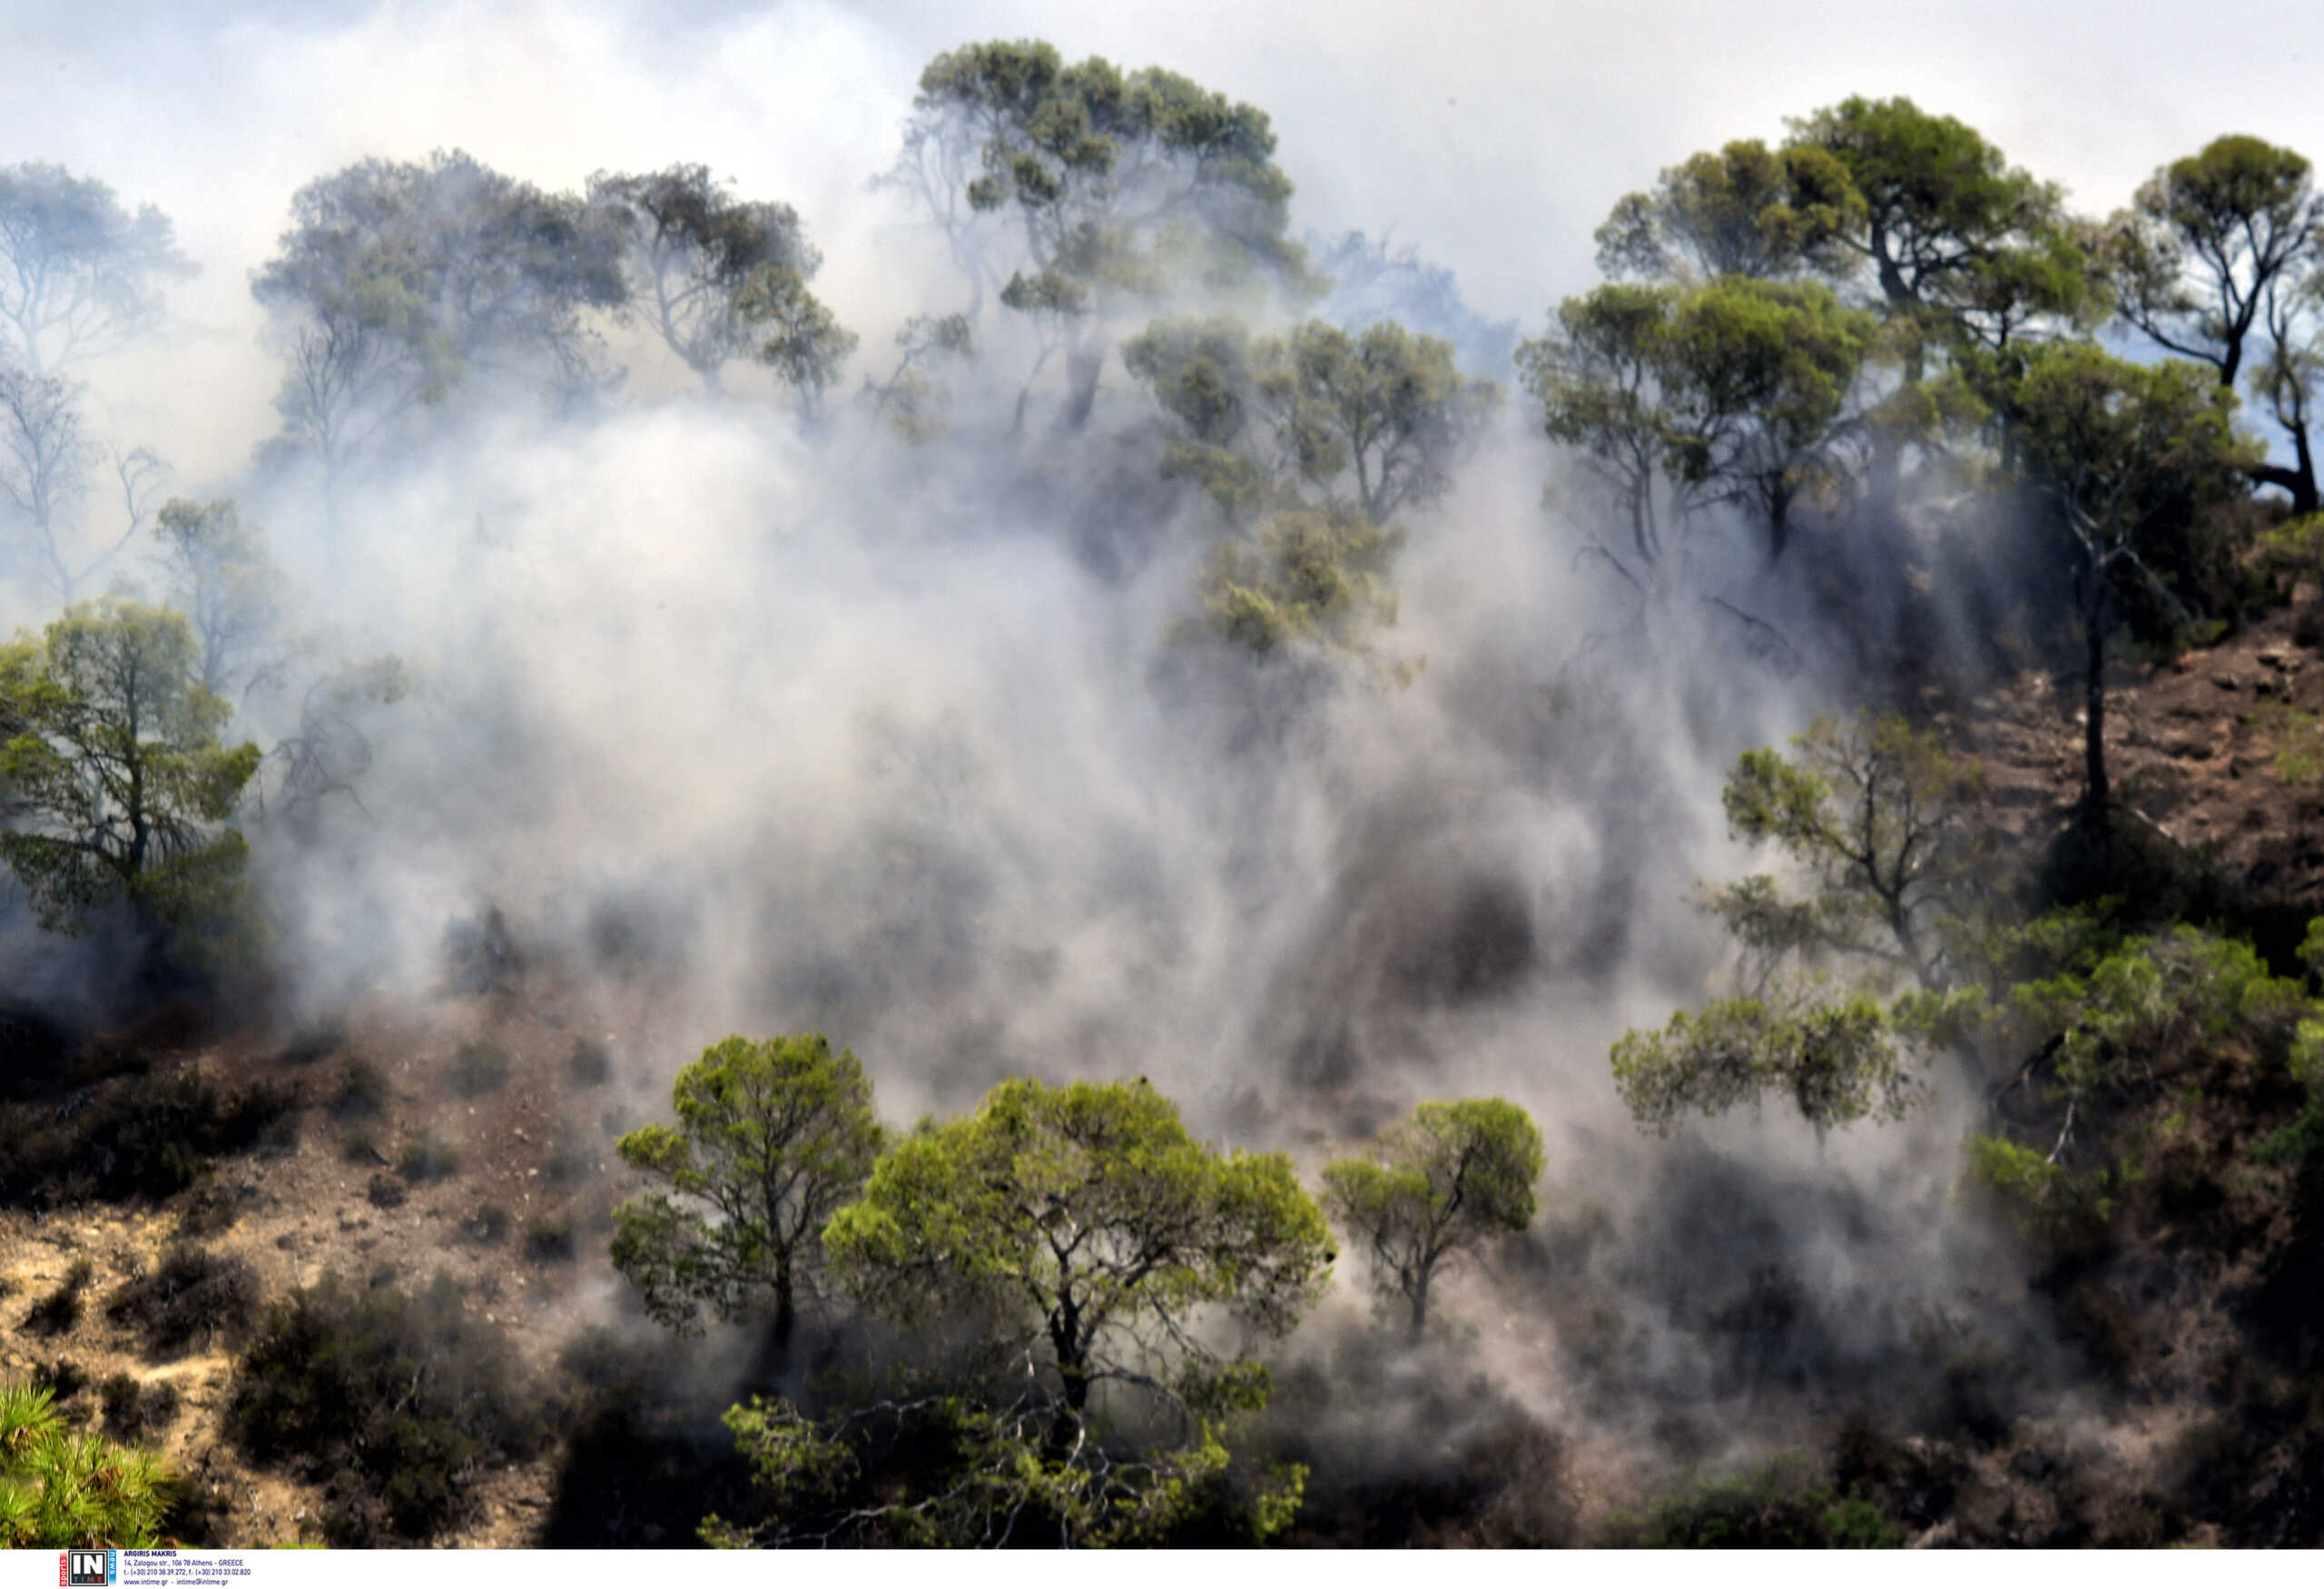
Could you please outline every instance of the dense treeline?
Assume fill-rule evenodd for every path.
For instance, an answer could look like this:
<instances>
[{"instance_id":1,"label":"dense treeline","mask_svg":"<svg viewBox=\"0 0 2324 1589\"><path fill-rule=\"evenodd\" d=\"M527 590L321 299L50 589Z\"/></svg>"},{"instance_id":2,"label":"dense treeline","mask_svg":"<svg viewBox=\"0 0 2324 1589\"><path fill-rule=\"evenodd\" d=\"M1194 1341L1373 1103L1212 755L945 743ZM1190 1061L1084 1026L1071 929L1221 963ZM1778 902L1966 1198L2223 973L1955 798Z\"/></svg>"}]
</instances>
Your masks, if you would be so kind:
<instances>
[{"instance_id":1,"label":"dense treeline","mask_svg":"<svg viewBox=\"0 0 2324 1589\"><path fill-rule=\"evenodd\" d=\"M1265 113L1161 68L1068 61L1033 41L965 45L923 71L899 153L877 182L941 242L950 292L872 343L821 296L812 219L694 163L547 192L462 153L362 160L291 198L276 251L250 273L281 383L249 482L326 524L484 413L572 425L638 400L615 350L684 370L702 401L764 406L833 457L961 456L1061 480L1137 462L1151 515L1202 543L1181 623L1163 644L1204 648L1232 680L1300 681L1293 699L1409 686L1422 661L1390 639L1400 554L1440 532L1507 404L1506 376L1559 479L1555 529L1607 585L1605 635L1652 662L1677 634L1740 625L1758 655L1799 655L1810 624L1870 653L1884 603L1983 617L1979 641L2068 671L2082 698L2080 800L2039 864L2000 882L1978 766L1925 725L1880 708L1926 681L1898 666L1787 749L1753 751L1724 790L1733 833L1778 868L1702 896L1733 940L1738 992L1627 1035L1612 1049L1612 1089L1649 1134L1774 1097L1828 1132L1920 1111L1949 1090L1974 1123L1962 1150L2036 1274L2086 1286L2142 1179L2166 1080L2230 1049L2266 1072L2266 1140L2248 1145L2306 1196L2324 1170L2324 923L2255 949L2249 902L2191 888L2125 814L2108 763L2109 692L2141 657L2206 645L2324 575L2310 410L2324 379L2324 211L2308 160L2242 134L2159 168L2102 220L1971 130L1907 101L1850 98L1624 195L1596 234L1601 283L1521 341L1462 302L1450 273L1355 235L1303 243ZM748 1479L690 1519L712 1544L1251 1543L1297 1534L1313 1452L1273 1423L1269 1354L1325 1292L1343 1254L1376 1293L1396 1349L1418 1350L1462 1262L1538 1250L1548 1152L1516 1105L1496 1098L1423 1102L1313 1170L1200 1140L1143 1081L995 1085L973 1110L906 1130L881 1123L863 1065L819 1034L706 1049L675 1077L673 1116L619 1136L617 1155L644 1190L608 1210L601 1245L655 1326L763 1339L727 1427ZM128 944L123 983L229 1002L261 983L274 946L253 844L309 843L319 811L360 802L377 716L410 688L397 656L320 665L263 531L227 498L182 497L156 450L98 436L84 375L155 331L194 264L99 181L34 163L0 171L0 521L6 570L50 615L0 649L0 852L42 931ZM229 1422L251 1457L323 1485L339 1543L411 1541L469 1515L478 1464L537 1453L570 1389L581 1427L628 1437L588 1387L552 1391L448 1283L413 1299L330 1281L237 1321L247 1337ZM12 1543L148 1540L167 1487L145 1457L69 1436L46 1390L0 1388L0 1530ZM1607 1535L1643 1543L1889 1544L1930 1521L1846 1465L1689 1481ZM10 1196L49 1200L54 1166L145 1106L110 1080L79 1127L62 1116L0 1155ZM159 1182L123 1169L120 1195L178 1195L193 1177L179 1153L248 1147L250 1130L189 1128ZM457 1169L444 1144L415 1138L370 1199L384 1209ZM351 1068L330 1112L361 1120L385 1087ZM463 1100L505 1083L507 1061L474 1048ZM582 1238L543 1225L528 1252L568 1259ZM476 951L483 986L511 957L497 938Z\"/></svg>"}]
</instances>

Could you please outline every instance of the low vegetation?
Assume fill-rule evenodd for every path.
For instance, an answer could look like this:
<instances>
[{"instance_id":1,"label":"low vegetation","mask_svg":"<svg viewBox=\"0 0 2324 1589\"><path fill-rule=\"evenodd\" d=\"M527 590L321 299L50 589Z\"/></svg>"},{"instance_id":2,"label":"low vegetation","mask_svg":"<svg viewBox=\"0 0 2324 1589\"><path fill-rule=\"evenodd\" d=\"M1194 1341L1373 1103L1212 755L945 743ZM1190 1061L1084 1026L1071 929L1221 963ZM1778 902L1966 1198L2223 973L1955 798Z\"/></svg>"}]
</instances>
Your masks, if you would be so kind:
<instances>
[{"instance_id":1,"label":"low vegetation","mask_svg":"<svg viewBox=\"0 0 2324 1589\"><path fill-rule=\"evenodd\" d=\"M318 1286L295 1291L272 1306L239 1365L224 1414L224 1430L255 1463L284 1468L320 1486L325 1497L323 1535L335 1545L426 1543L472 1515L477 1481L488 1465L530 1456L552 1437L547 1402L533 1374L502 1330L469 1312L457 1286L442 1278L414 1297L389 1288L353 1289L327 1276Z\"/></svg>"}]
</instances>

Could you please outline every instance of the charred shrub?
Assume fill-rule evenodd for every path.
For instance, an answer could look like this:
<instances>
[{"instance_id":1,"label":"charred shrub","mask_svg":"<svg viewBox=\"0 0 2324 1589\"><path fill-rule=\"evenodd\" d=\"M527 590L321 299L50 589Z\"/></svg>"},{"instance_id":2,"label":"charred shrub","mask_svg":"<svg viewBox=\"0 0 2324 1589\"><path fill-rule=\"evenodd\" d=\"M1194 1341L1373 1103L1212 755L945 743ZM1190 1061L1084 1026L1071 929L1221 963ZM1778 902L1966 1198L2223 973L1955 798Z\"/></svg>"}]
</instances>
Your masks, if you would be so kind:
<instances>
[{"instance_id":1,"label":"charred shrub","mask_svg":"<svg viewBox=\"0 0 2324 1589\"><path fill-rule=\"evenodd\" d=\"M428 1183L451 1177L458 1173L460 1160L457 1150L444 1139L431 1132L407 1140L399 1155L397 1170L408 1182Z\"/></svg>"},{"instance_id":2,"label":"charred shrub","mask_svg":"<svg viewBox=\"0 0 2324 1589\"><path fill-rule=\"evenodd\" d=\"M341 1069L340 1082L327 1107L331 1118L341 1122L376 1119L385 1112L392 1097L385 1077L377 1066L367 1061L357 1059L349 1061Z\"/></svg>"},{"instance_id":3,"label":"charred shrub","mask_svg":"<svg viewBox=\"0 0 2324 1589\"><path fill-rule=\"evenodd\" d=\"M224 1233L237 1223L243 1205L260 1196L254 1184L227 1187L212 1178L196 1186L180 1203L176 1232L178 1242L193 1243Z\"/></svg>"},{"instance_id":4,"label":"charred shrub","mask_svg":"<svg viewBox=\"0 0 2324 1589\"><path fill-rule=\"evenodd\" d=\"M1314 1360L1291 1367L1276 1380L1275 1397L1255 1419L1233 1464L1206 1485L1196 1515L1171 1536L1171 1544L1220 1547L1248 1545L1258 1538L1241 1499L1250 1478L1291 1463L1308 1470L1303 1504L1284 1544L1339 1548L1481 1546L1537 1548L1579 1544L1575 1490L1566 1441L1485 1376L1433 1376L1418 1384L1398 1376L1396 1352L1385 1337L1368 1337L1334 1354L1328 1367ZM1439 1433L1427 1440L1384 1438L1371 1408L1395 1406L1413 1427Z\"/></svg>"},{"instance_id":5,"label":"charred shrub","mask_svg":"<svg viewBox=\"0 0 2324 1589\"><path fill-rule=\"evenodd\" d=\"M108 1435L122 1442L142 1442L164 1433L176 1419L181 1409L181 1397L175 1386L167 1381L142 1382L133 1376L123 1372L108 1377L100 1387L103 1423Z\"/></svg>"},{"instance_id":6,"label":"charred shrub","mask_svg":"<svg viewBox=\"0 0 2324 1589\"><path fill-rule=\"evenodd\" d=\"M115 1292L106 1308L110 1319L140 1334L151 1357L168 1359L218 1342L234 1344L247 1337L258 1316L261 1296L259 1278L250 1264L239 1258L215 1254L198 1247L182 1246L169 1251L153 1269L134 1278Z\"/></svg>"},{"instance_id":7,"label":"charred shrub","mask_svg":"<svg viewBox=\"0 0 2324 1589\"><path fill-rule=\"evenodd\" d=\"M307 1028L293 1037L278 1056L278 1062L288 1067L303 1067L327 1058L341 1050L349 1040L349 1031L342 1022L331 1021Z\"/></svg>"},{"instance_id":8,"label":"charred shrub","mask_svg":"<svg viewBox=\"0 0 2324 1589\"><path fill-rule=\"evenodd\" d=\"M2146 1349L2144 1335L2135 1313L2115 1295L2087 1280L2073 1287L2058 1308L2060 1335L2082 1347L2089 1362L2111 1387L2126 1387L2134 1377Z\"/></svg>"},{"instance_id":9,"label":"charred shrub","mask_svg":"<svg viewBox=\"0 0 2324 1589\"><path fill-rule=\"evenodd\" d=\"M573 1220L566 1215L543 1215L527 1223L521 1248L527 1261L539 1265L570 1264L577 1258L577 1245Z\"/></svg>"},{"instance_id":10,"label":"charred shrub","mask_svg":"<svg viewBox=\"0 0 2324 1589\"><path fill-rule=\"evenodd\" d=\"M478 917L456 922L447 928L443 945L448 983L452 991L478 996L512 989L522 977L523 962L502 913L494 905Z\"/></svg>"},{"instance_id":11,"label":"charred shrub","mask_svg":"<svg viewBox=\"0 0 2324 1589\"><path fill-rule=\"evenodd\" d=\"M1990 1347L1960 1351L1946 1357L1930 1393L1922 1400L1916 1421L1921 1432L1943 1438L1965 1438L1979 1447L1989 1447L2004 1440L2026 1397L2027 1369L2011 1354Z\"/></svg>"},{"instance_id":12,"label":"charred shrub","mask_svg":"<svg viewBox=\"0 0 2324 1589\"><path fill-rule=\"evenodd\" d=\"M475 1476L488 1466L534 1455L548 1439L549 1418L540 1388L503 1330L468 1315L458 1288L443 1276L417 1297L389 1289L354 1290L328 1275L318 1286L295 1292L273 1308L241 1364L225 1412L225 1432L256 1463L285 1469L326 1489L325 1536L341 1546L425 1541L473 1513Z\"/></svg>"},{"instance_id":13,"label":"charred shrub","mask_svg":"<svg viewBox=\"0 0 2324 1589\"><path fill-rule=\"evenodd\" d=\"M31 1377L34 1387L50 1391L55 1404L62 1407L74 1402L91 1384L90 1377L78 1362L69 1357L60 1357L53 1361L34 1366ZM68 1407L64 1415L68 1422L79 1423L86 1418L86 1407Z\"/></svg>"},{"instance_id":14,"label":"charred shrub","mask_svg":"<svg viewBox=\"0 0 2324 1589\"><path fill-rule=\"evenodd\" d=\"M188 1189L214 1158L287 1146L296 1093L290 1089L261 1083L233 1090L219 1087L192 1067L172 1072L113 1079L70 1097L60 1107L16 1106L0 1116L0 1200L50 1207L93 1199L113 1201L163 1199Z\"/></svg>"},{"instance_id":15,"label":"charred shrub","mask_svg":"<svg viewBox=\"0 0 2324 1589\"><path fill-rule=\"evenodd\" d=\"M0 1005L0 1101L35 1098L61 1082L74 1069L79 1046L71 1031L64 1025L31 1006Z\"/></svg>"},{"instance_id":16,"label":"charred shrub","mask_svg":"<svg viewBox=\"0 0 2324 1589\"><path fill-rule=\"evenodd\" d=\"M408 1197L405 1182L381 1170L373 1174L369 1179L367 1189L368 1199L374 1208L388 1209L401 1206Z\"/></svg>"},{"instance_id":17,"label":"charred shrub","mask_svg":"<svg viewBox=\"0 0 2324 1589\"><path fill-rule=\"evenodd\" d=\"M501 1091L510 1078L511 1065L507 1052L497 1044L482 1041L464 1042L456 1051L445 1071L446 1085L456 1098L471 1100Z\"/></svg>"},{"instance_id":18,"label":"charred shrub","mask_svg":"<svg viewBox=\"0 0 2324 1589\"><path fill-rule=\"evenodd\" d=\"M478 1245L496 1245L506 1239L511 1225L511 1217L505 1208L497 1204L487 1204L460 1224L460 1231L463 1239Z\"/></svg>"},{"instance_id":19,"label":"charred shrub","mask_svg":"<svg viewBox=\"0 0 2324 1589\"><path fill-rule=\"evenodd\" d=\"M1967 1471L1967 1461L1949 1443L1896 1438L1867 1408L1851 1416L1839 1431L1832 1453L1832 1477L1842 1494L1872 1502L1883 1514L1920 1528L1933 1526L1950 1513Z\"/></svg>"},{"instance_id":20,"label":"charred shrub","mask_svg":"<svg viewBox=\"0 0 2324 1589\"><path fill-rule=\"evenodd\" d=\"M23 1327L31 1334L48 1337L64 1334L77 1326L83 1315L84 1294L95 1276L93 1262L85 1258L75 1259L60 1285L34 1303L23 1320Z\"/></svg>"},{"instance_id":21,"label":"charred shrub","mask_svg":"<svg viewBox=\"0 0 2324 1589\"><path fill-rule=\"evenodd\" d=\"M583 1128L569 1120L560 1123L548 1154L542 1166L545 1176L555 1184L566 1185L586 1177L598 1162L598 1148Z\"/></svg>"},{"instance_id":22,"label":"charred shrub","mask_svg":"<svg viewBox=\"0 0 2324 1589\"><path fill-rule=\"evenodd\" d=\"M609 1047L601 1041L584 1036L576 1039L568 1060L567 1070L570 1078L577 1086L595 1087L606 1084L612 1076L612 1055Z\"/></svg>"},{"instance_id":23,"label":"charred shrub","mask_svg":"<svg viewBox=\"0 0 2324 1589\"><path fill-rule=\"evenodd\" d=\"M685 1362L663 1335L633 1339L599 1326L582 1331L557 1356L558 1377L576 1398L569 1435L561 1454L540 1543L549 1548L668 1547L691 1542L706 1512L733 1517L754 1505L748 1470L720 1417L726 1398L688 1383Z\"/></svg>"}]
</instances>

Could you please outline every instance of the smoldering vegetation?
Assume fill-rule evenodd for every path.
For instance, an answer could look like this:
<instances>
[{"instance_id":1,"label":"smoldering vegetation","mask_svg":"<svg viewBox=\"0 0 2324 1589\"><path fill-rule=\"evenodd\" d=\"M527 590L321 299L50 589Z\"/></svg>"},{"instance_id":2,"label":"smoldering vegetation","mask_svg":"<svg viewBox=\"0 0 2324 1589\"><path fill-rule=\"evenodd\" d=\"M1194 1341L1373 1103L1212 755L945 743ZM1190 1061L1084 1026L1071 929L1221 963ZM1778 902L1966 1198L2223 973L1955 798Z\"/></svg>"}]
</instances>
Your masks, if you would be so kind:
<instances>
[{"instance_id":1,"label":"smoldering vegetation","mask_svg":"<svg viewBox=\"0 0 2324 1589\"><path fill-rule=\"evenodd\" d=\"M1989 1100L1940 1074L1922 1113L1850 1133L1769 1107L1647 1136L1609 1080L1610 1046L1749 977L1697 889L1749 869L1719 791L1737 757L1834 710L1950 711L2026 665L2063 667L2085 579L2038 493L1958 461L1990 435L1949 409L1902 441L1880 428L1923 374L1875 350L1868 286L1833 238L1767 265L1670 266L1643 300L1676 325L1739 293L1833 367L1705 419L1663 351L1658 461L1624 474L1573 396L1591 353L1575 302L1533 341L1464 303L1453 272L1385 237L1305 235L1267 116L1182 78L995 43L938 58L893 146L828 152L874 187L837 225L689 164L555 183L456 152L380 151L283 195L279 236L200 261L86 174L29 162L0 173L0 206L78 208L103 243L62 245L77 310L9 299L11 687L89 635L168 660L182 806L90 815L31 750L11 754L2 1088L25 1126L0 1150L0 1193L25 1206L198 1198L219 1161L293 1154L306 1110L378 1215L457 1196L460 1245L521 1259L566 1348L521 1367L489 1297L377 1267L362 1289L331 1273L259 1308L248 1265L183 1245L112 1305L169 1353L222 1339L246 1357L230 1416L243 1456L320 1486L336 1542L410 1543L480 1519L479 1471L545 1464L549 1545L675 1544L753 1504L729 1406L752 1395L844 1426L852 1394L913 1409L835 1459L819 1505L854 1519L976 1446L998 1371L966 1343L889 1326L809 1287L805 1311L672 1336L603 1266L643 1160L623 1133L667 1113L678 1070L726 1033L828 1033L860 1061L886 1122L963 1114L1002 1081L1151 1083L1202 1142L1288 1153L1305 1175L1432 1100L1505 1098L1539 1125L1547 1170L1522 1230L1453 1273L1409 1341L1381 1322L1353 1239L1216 1470L1157 1536L1181 1545L1886 1544L1947 1526L1961 1539L2158 1544L2219 1510L2121 1456L2130 1326L2086 1254L2043 1267L1963 1179ZM251 282L234 332L261 351L270 390L225 393L245 461L166 482L148 407L105 403L185 350L169 299L195 268ZM2112 614L2158 653L2281 597L2226 531L2147 549L2171 583ZM520 1215L487 1189L502 1117L546 1093L564 1113L546 1148L561 1209ZM1699 245L1669 174L1625 256ZM137 1051L261 1053L274 1080L227 1087ZM30 691L7 696L12 744L74 746L75 727ZM1017 72L1096 129L1101 157L993 87ZM2041 1468L2043 1523L1991 1492L2001 1451ZM2007 247L2065 246L2051 193L1999 226ZM86 1273L25 1317L52 1336L77 1327ZM1977 314L2068 329L2087 307L2034 299ZM495 1034L529 1022L556 1035L548 1071ZM107 1420L133 1430L162 1411L108 1389ZM977 1393L911 1401L932 1363ZM1081 1502L1048 1495L1033 1511L1068 1538ZM1300 1506L1276 1517L1270 1484L1297 1467ZM376 1052L383 1022L427 1055Z\"/></svg>"}]
</instances>

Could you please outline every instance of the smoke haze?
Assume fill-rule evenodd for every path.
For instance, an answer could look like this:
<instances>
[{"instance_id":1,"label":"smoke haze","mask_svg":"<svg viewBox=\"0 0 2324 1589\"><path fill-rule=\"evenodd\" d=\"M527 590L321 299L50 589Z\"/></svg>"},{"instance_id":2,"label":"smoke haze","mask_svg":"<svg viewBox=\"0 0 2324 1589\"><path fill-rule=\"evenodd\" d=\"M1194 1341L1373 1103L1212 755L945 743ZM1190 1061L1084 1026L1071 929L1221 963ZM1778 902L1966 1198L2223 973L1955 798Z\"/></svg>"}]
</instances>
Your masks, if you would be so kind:
<instances>
[{"instance_id":1,"label":"smoke haze","mask_svg":"<svg viewBox=\"0 0 2324 1589\"><path fill-rule=\"evenodd\" d=\"M743 195L793 204L826 261L814 290L864 341L842 390L885 371L894 327L960 296L939 244L868 179L889 165L921 64L964 40L1021 36L1178 72L1272 114L1299 232L1386 234L1454 271L1470 306L1537 334L1545 305L1588 284L1596 222L1665 164L1852 94L1904 94L1965 120L2095 211L2221 125L2324 148L2313 18L2291 5L2164 7L2142 19L1960 5L1837 20L1817 5L1392 7L977 6L284 4L10 6L0 163L52 160L168 212L202 276L174 291L160 333L87 370L103 436L164 452L178 495L238 498L292 583L302 687L344 657L399 655L412 696L363 716L371 765L307 843L254 825L258 871L281 926L294 1015L435 995L448 928L491 910L596 1020L634 1031L659 1081L724 1032L824 1030L863 1057L890 1121L964 1106L1001 1076L1153 1078L1205 1135L1321 1155L1425 1098L1505 1093L1542 1123L1561 1209L1598 1229L1534 1281L1503 1276L1509 1382L1540 1410L1623 1424L1631 1404L1589 1405L1543 1367L1541 1320L1582 1289L1651 1298L1640 1396L1748 1396L1785 1364L1722 1358L1720 1318L1775 1266L1810 1304L1769 1353L1874 1375L1994 1261L1979 1238L1941 1219L1960 1119L1834 1140L1775 1119L1721 1121L1693 1156L1639 1138L1612 1092L1608 1044L1714 984L1723 950L1690 885L1743 870L1716 799L1724 768L1847 698L1849 657L1827 646L1775 667L1703 615L1669 621L1658 662L1606 661L1610 586L1576 567L1574 525L1541 507L1550 454L1512 402L1442 505L1415 515L1387 651L1427 663L1409 687L1249 667L1179 642L1206 538L1157 474L1147 401L1113 362L1092 428L1069 460L1007 432L1024 360L1002 339L954 389L949 435L911 449L849 410L816 429L755 371L717 402L635 327L612 337L624 387L599 408L556 415L481 383L457 395L426 445L369 467L328 510L315 479L256 467L282 370L250 290L302 183L369 155L409 161L453 147L543 189L579 190L592 173L704 162ZM300 688L252 694L237 727L268 745L298 730ZM2252 77L2219 35L2285 39L2291 68ZM1748 583L1756 554L1741 535L1705 554ZM6 616L31 626L51 616L20 582Z\"/></svg>"}]
</instances>

